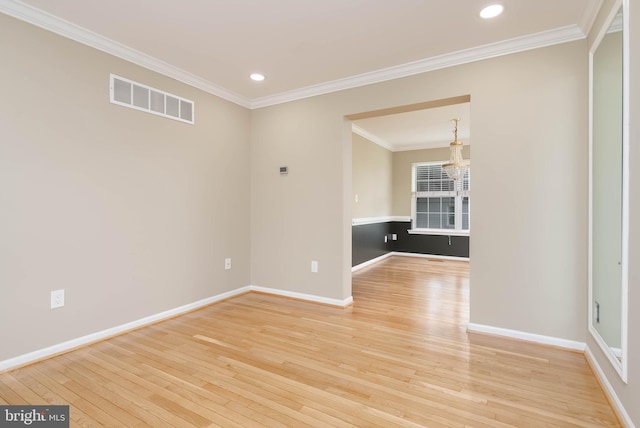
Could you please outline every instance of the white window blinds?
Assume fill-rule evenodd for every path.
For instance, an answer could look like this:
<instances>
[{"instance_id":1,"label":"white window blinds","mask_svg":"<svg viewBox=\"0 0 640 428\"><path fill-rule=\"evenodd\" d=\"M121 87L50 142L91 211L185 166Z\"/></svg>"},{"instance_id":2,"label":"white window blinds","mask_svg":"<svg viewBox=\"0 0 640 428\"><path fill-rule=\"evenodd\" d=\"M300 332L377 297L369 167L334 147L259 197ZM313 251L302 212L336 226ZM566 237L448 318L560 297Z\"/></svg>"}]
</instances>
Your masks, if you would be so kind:
<instances>
[{"instance_id":1,"label":"white window blinds","mask_svg":"<svg viewBox=\"0 0 640 428\"><path fill-rule=\"evenodd\" d=\"M468 171L460 182L456 182L448 177L442 166L444 162L430 163L413 164L413 171L412 216L414 229L449 230L468 231L470 215L470 172Z\"/></svg>"}]
</instances>

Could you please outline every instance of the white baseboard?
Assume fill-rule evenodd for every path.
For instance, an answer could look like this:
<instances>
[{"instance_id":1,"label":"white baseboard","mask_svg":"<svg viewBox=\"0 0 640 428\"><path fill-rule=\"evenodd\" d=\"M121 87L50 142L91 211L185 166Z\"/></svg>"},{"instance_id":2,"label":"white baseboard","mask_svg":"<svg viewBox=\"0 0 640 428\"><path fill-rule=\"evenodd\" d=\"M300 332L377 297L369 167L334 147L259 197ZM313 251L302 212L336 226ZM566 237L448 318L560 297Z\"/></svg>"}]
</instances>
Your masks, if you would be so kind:
<instances>
[{"instance_id":1,"label":"white baseboard","mask_svg":"<svg viewBox=\"0 0 640 428\"><path fill-rule=\"evenodd\" d=\"M342 300L307 294L283 290L258 286L250 285L248 290L262 293L275 295L285 297L317 303L343 308L353 304L353 297L351 296Z\"/></svg>"},{"instance_id":2,"label":"white baseboard","mask_svg":"<svg viewBox=\"0 0 640 428\"><path fill-rule=\"evenodd\" d=\"M589 363L594 370L595 374L600 382L609 400L614 407L618 415L622 420L623 424L628 428L635 428L635 426L629 415L618 397L614 389L608 380L597 360L588 346L585 346L585 355Z\"/></svg>"},{"instance_id":3,"label":"white baseboard","mask_svg":"<svg viewBox=\"0 0 640 428\"><path fill-rule=\"evenodd\" d=\"M385 254L357 265L352 267L352 272L354 272L381 261L393 255L393 254L394 253L390 252Z\"/></svg>"},{"instance_id":4,"label":"white baseboard","mask_svg":"<svg viewBox=\"0 0 640 428\"><path fill-rule=\"evenodd\" d=\"M28 364L61 353L129 331L203 307L219 301L227 299L251 291L249 287L244 287L227 292L162 312L114 327L90 334L35 351L12 358L6 360L0 361L0 372Z\"/></svg>"},{"instance_id":5,"label":"white baseboard","mask_svg":"<svg viewBox=\"0 0 640 428\"><path fill-rule=\"evenodd\" d=\"M490 334L537 343L554 346L571 350L584 351L586 347L585 343L530 333L479 324L469 323L467 327L467 331Z\"/></svg>"},{"instance_id":6,"label":"white baseboard","mask_svg":"<svg viewBox=\"0 0 640 428\"><path fill-rule=\"evenodd\" d=\"M363 268L367 267L383 260L387 258L392 256L413 257L419 258L438 259L442 260L465 261L469 261L469 257L461 257L451 256L435 255L415 253L401 252L391 252L362 263L352 267L352 272L355 272Z\"/></svg>"},{"instance_id":7,"label":"white baseboard","mask_svg":"<svg viewBox=\"0 0 640 428\"><path fill-rule=\"evenodd\" d=\"M423 254L419 253L401 252L392 252L391 255L397 256L412 257L447 260L460 261L468 261L471 259L468 257L449 256L439 255Z\"/></svg>"},{"instance_id":8,"label":"white baseboard","mask_svg":"<svg viewBox=\"0 0 640 428\"><path fill-rule=\"evenodd\" d=\"M0 372L16 368L63 353L82 346L102 340L179 315L189 312L214 303L252 291L287 297L344 308L354 302L352 297L342 300L335 299L256 286L246 286L237 289L191 303L127 323L67 341L15 357L0 361Z\"/></svg>"},{"instance_id":9,"label":"white baseboard","mask_svg":"<svg viewBox=\"0 0 640 428\"><path fill-rule=\"evenodd\" d=\"M571 350L583 351L589 363L593 369L611 403L626 428L636 428L629 415L605 375L589 347L585 343L536 334L472 323L468 323L468 331L490 334L516 339L564 348Z\"/></svg>"}]
</instances>

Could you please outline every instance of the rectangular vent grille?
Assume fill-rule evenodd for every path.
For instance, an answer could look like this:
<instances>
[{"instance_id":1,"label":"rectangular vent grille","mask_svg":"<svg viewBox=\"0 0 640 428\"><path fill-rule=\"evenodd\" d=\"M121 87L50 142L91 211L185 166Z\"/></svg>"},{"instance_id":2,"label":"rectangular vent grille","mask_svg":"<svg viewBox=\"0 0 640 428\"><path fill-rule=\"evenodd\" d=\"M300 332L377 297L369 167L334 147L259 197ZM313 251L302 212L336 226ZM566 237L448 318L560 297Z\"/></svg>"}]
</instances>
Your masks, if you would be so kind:
<instances>
[{"instance_id":1,"label":"rectangular vent grille","mask_svg":"<svg viewBox=\"0 0 640 428\"><path fill-rule=\"evenodd\" d=\"M194 102L172 94L152 88L142 84L111 74L110 77L110 99L111 103L151 113L187 123L194 124Z\"/></svg>"}]
</instances>

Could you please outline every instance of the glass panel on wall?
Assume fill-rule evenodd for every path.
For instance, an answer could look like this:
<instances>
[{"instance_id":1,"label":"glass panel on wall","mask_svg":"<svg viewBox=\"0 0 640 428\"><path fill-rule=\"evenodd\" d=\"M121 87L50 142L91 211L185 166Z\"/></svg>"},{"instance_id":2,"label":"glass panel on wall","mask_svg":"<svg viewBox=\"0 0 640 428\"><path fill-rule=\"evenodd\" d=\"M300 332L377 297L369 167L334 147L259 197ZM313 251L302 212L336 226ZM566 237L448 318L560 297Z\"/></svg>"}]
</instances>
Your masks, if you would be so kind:
<instances>
[{"instance_id":1,"label":"glass panel on wall","mask_svg":"<svg viewBox=\"0 0 640 428\"><path fill-rule=\"evenodd\" d=\"M455 198L451 197L442 198L441 214L442 220L442 224L441 228L446 229L455 229Z\"/></svg>"},{"instance_id":2,"label":"glass panel on wall","mask_svg":"<svg viewBox=\"0 0 640 428\"><path fill-rule=\"evenodd\" d=\"M465 230L469 230L469 197L463 197L462 202L463 200L462 207L462 229Z\"/></svg>"},{"instance_id":3,"label":"glass panel on wall","mask_svg":"<svg viewBox=\"0 0 640 428\"><path fill-rule=\"evenodd\" d=\"M416 207L416 223L418 228L439 229L455 229L455 197L429 197L427 198L417 198Z\"/></svg>"},{"instance_id":4,"label":"glass panel on wall","mask_svg":"<svg viewBox=\"0 0 640 428\"><path fill-rule=\"evenodd\" d=\"M425 211L421 213L417 213L416 216L416 221L417 227L422 228L426 228L428 223L428 215Z\"/></svg>"}]
</instances>

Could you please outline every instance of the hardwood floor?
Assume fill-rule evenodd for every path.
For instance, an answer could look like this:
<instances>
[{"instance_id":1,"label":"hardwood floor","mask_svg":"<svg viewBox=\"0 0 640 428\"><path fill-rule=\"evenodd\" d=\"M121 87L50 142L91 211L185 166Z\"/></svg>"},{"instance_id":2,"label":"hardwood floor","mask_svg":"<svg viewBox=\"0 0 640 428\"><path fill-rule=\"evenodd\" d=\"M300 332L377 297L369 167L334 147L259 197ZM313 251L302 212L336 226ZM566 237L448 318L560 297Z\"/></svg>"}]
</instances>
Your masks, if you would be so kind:
<instances>
[{"instance_id":1,"label":"hardwood floor","mask_svg":"<svg viewBox=\"0 0 640 428\"><path fill-rule=\"evenodd\" d=\"M70 404L71 426L240 427L263 426L364 427L468 427L585 427L618 426L613 412L582 354L479 334L467 333L469 284L467 263L403 257L393 257L353 274L354 306L342 309L261 294L247 294L23 368L0 374L0 404Z\"/></svg>"}]
</instances>

